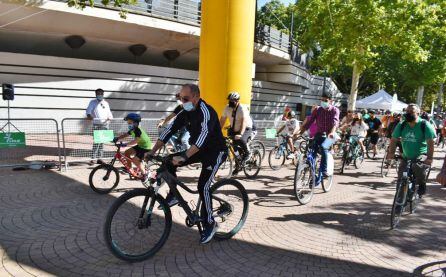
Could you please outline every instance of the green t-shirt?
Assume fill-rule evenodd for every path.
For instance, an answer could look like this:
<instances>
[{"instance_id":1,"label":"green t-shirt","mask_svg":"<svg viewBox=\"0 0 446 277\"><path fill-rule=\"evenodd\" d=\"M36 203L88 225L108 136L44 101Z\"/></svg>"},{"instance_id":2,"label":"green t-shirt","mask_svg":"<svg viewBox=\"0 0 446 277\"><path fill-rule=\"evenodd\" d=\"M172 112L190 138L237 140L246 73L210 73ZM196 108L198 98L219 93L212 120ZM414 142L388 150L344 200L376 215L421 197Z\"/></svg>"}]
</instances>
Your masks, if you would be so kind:
<instances>
[{"instance_id":1,"label":"green t-shirt","mask_svg":"<svg viewBox=\"0 0 446 277\"><path fill-rule=\"evenodd\" d=\"M425 123L426 125L424 136L421 126L422 119L419 117L413 129L407 122L405 125L404 129L401 131L402 123L399 123L394 130L392 136L394 138L401 138L402 145L403 151L403 157L407 159L414 159L418 158L421 154L427 154L427 149L428 151L426 140L433 139L436 137L436 133L432 125L428 122Z\"/></svg>"},{"instance_id":2,"label":"green t-shirt","mask_svg":"<svg viewBox=\"0 0 446 277\"><path fill-rule=\"evenodd\" d=\"M150 138L144 130L142 130L139 126L137 127L127 133L132 136L134 138L140 138L138 143L137 145L141 148L148 150L150 150L152 147L152 143Z\"/></svg>"}]
</instances>

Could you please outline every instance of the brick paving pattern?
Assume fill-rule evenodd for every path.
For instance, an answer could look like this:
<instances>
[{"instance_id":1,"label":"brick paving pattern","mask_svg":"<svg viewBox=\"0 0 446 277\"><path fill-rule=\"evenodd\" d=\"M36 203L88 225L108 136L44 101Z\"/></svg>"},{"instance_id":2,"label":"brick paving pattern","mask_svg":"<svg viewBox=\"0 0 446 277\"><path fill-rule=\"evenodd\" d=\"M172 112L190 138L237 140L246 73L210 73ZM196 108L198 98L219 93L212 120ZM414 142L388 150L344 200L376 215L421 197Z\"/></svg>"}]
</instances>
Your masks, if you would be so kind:
<instances>
[{"instance_id":1,"label":"brick paving pattern","mask_svg":"<svg viewBox=\"0 0 446 277\"><path fill-rule=\"evenodd\" d=\"M249 192L250 208L247 222L241 232L231 240L219 242L215 241L203 246L198 243L198 231L185 227L184 214L177 206L172 209L174 223L169 239L160 252L150 260L132 264L124 262L114 257L105 246L102 227L108 207L123 192L116 192L109 195L98 195L88 187L88 175L91 168L75 168L63 173L52 171L0 171L0 276L350 276L410 276L414 275L442 276L446 267L446 189L432 182L416 214L403 217L398 230L389 230L390 210L394 192L393 178L381 178L379 171L380 161L367 160L360 170L348 169L343 176L335 175L335 185L329 193L324 193L318 188L312 202L304 206L299 205L294 196L292 181L294 172L291 165L276 172L265 167L255 181L240 179ZM120 189L142 186L121 175ZM440 166L444 153L438 152L435 160L436 169ZM185 169L180 175L187 177L196 173ZM437 174L433 170L431 179Z\"/></svg>"}]
</instances>

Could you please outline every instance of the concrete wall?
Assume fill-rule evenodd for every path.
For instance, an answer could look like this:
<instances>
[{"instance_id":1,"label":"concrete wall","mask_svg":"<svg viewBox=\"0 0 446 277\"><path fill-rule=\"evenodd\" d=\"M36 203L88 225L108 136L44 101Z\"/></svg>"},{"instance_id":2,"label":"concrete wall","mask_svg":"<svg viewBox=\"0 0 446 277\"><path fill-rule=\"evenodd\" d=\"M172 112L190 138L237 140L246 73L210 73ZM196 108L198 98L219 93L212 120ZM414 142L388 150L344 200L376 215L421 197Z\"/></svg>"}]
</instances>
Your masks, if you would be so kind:
<instances>
[{"instance_id":1,"label":"concrete wall","mask_svg":"<svg viewBox=\"0 0 446 277\"><path fill-rule=\"evenodd\" d=\"M85 110L90 100L95 98L94 90L100 87L106 91L106 97L116 118L121 118L128 112L133 111L140 112L144 118L159 118L164 116L176 106L174 95L183 83L197 83L198 72L194 71L162 67L56 57L0 52L0 83L11 83L15 85L16 98L11 103L11 118L53 118L59 121L63 118L77 118L85 116ZM277 82L253 80L253 99L251 109L254 119L273 119L282 113L285 106L288 105L295 109L297 102L306 105L318 104L323 79L306 74L309 78L304 86L299 83L289 84ZM7 114L7 102L0 99L0 118L5 118Z\"/></svg>"}]
</instances>

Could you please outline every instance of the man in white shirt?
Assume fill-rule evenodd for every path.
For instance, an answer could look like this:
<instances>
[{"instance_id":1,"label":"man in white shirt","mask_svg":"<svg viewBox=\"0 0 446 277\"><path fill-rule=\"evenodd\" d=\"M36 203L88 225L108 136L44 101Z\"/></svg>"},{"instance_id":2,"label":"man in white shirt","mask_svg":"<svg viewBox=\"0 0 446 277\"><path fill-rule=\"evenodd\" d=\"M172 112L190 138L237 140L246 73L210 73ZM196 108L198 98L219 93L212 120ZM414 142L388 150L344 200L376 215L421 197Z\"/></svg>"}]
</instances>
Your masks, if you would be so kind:
<instances>
[{"instance_id":1,"label":"man in white shirt","mask_svg":"<svg viewBox=\"0 0 446 277\"><path fill-rule=\"evenodd\" d=\"M109 122L113 117L108 102L104 100L104 91L99 88L95 91L96 95L96 99L90 101L86 111L87 119L88 119L93 121L93 130L107 130L109 126ZM91 155L92 161L89 163L92 164L95 162L93 160L101 158L103 153L103 143L94 143L92 150L92 157Z\"/></svg>"},{"instance_id":2,"label":"man in white shirt","mask_svg":"<svg viewBox=\"0 0 446 277\"><path fill-rule=\"evenodd\" d=\"M228 130L228 135L234 139L234 143L239 145L243 151L242 156L244 161L248 160L250 152L247 143L249 138L251 138L252 134L253 123L247 108L240 104L240 96L238 92L231 92L228 96L228 105L226 106L220 119L220 124L223 129L224 124L228 118L230 122L230 127Z\"/></svg>"}]
</instances>

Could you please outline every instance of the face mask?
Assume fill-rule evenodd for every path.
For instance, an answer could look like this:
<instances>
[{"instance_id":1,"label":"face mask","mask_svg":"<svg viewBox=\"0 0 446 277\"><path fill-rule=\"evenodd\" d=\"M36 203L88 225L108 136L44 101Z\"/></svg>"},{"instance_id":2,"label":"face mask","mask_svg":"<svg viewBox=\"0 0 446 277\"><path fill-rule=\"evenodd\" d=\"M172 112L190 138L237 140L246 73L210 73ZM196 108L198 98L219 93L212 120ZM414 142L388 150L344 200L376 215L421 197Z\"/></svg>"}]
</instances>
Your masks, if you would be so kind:
<instances>
[{"instance_id":1,"label":"face mask","mask_svg":"<svg viewBox=\"0 0 446 277\"><path fill-rule=\"evenodd\" d=\"M329 103L327 102L321 101L321 107L326 108L330 107L329 106Z\"/></svg>"},{"instance_id":2,"label":"face mask","mask_svg":"<svg viewBox=\"0 0 446 277\"><path fill-rule=\"evenodd\" d=\"M97 100L102 101L104 98L104 96L102 95L97 95L96 98Z\"/></svg>"},{"instance_id":3,"label":"face mask","mask_svg":"<svg viewBox=\"0 0 446 277\"><path fill-rule=\"evenodd\" d=\"M129 131L133 130L134 126L133 124L128 124L128 129Z\"/></svg>"},{"instance_id":4,"label":"face mask","mask_svg":"<svg viewBox=\"0 0 446 277\"><path fill-rule=\"evenodd\" d=\"M183 106L184 110L189 111L193 111L195 108L193 103L189 101L190 102L183 103Z\"/></svg>"},{"instance_id":5,"label":"face mask","mask_svg":"<svg viewBox=\"0 0 446 277\"><path fill-rule=\"evenodd\" d=\"M236 107L236 103L234 102L230 102L228 103L229 107Z\"/></svg>"},{"instance_id":6,"label":"face mask","mask_svg":"<svg viewBox=\"0 0 446 277\"><path fill-rule=\"evenodd\" d=\"M415 115L411 113L406 113L405 116L405 120L409 122L411 122L415 121Z\"/></svg>"}]
</instances>

